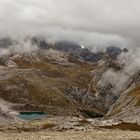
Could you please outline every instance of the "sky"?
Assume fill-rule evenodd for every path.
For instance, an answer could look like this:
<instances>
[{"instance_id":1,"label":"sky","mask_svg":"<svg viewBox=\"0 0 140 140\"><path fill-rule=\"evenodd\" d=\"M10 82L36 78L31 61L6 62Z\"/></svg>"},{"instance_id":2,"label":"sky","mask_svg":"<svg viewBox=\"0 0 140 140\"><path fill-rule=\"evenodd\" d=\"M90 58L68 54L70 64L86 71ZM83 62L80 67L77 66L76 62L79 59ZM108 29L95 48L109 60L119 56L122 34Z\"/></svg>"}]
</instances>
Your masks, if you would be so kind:
<instances>
[{"instance_id":1,"label":"sky","mask_svg":"<svg viewBox=\"0 0 140 140\"><path fill-rule=\"evenodd\" d=\"M139 47L140 41L139 36L140 38L140 0L0 0L0 36L10 35L14 36L35 35L37 34L44 35L50 40L52 39L58 40L58 39L62 40L66 40L75 41L84 45L95 45L97 49L98 47L105 46L116 44L121 47L127 46L128 44L134 47Z\"/></svg>"}]
</instances>

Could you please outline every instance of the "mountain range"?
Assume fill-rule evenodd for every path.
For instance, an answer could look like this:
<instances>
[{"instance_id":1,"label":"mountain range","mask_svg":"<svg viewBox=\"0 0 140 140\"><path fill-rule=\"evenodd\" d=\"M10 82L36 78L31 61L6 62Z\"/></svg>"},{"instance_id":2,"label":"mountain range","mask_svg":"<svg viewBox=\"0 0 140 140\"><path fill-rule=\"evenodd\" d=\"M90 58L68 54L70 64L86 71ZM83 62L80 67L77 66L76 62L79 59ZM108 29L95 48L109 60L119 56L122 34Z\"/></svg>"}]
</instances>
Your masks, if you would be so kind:
<instances>
[{"instance_id":1,"label":"mountain range","mask_svg":"<svg viewBox=\"0 0 140 140\"><path fill-rule=\"evenodd\" d=\"M49 43L45 40L36 37L28 38L28 40L33 47L35 46L38 48L28 51L20 52L15 50L11 53L5 54L0 56L0 96L1 100L0 106L1 110L0 117L1 123L3 122L7 123L16 118L13 112L17 113L23 111L46 111L49 115L62 116L80 116L96 118L100 117L107 118L120 122L120 121L139 124L140 107L139 109L140 102L139 93L140 75L139 71L135 73L130 77L128 79L121 89L116 89L116 83L112 83L111 80L104 81L105 74L109 71L119 73L123 71L124 65L119 63L117 57L122 54L129 52L129 50L125 48L124 49L113 46L108 47L105 52L93 52L89 49L73 42L65 41L58 41L53 43ZM2 38L0 41L0 49L8 49L12 50L13 46L19 44L19 42L10 38ZM26 43L27 39L24 40ZM7 116L6 118L2 116Z\"/></svg>"}]
</instances>

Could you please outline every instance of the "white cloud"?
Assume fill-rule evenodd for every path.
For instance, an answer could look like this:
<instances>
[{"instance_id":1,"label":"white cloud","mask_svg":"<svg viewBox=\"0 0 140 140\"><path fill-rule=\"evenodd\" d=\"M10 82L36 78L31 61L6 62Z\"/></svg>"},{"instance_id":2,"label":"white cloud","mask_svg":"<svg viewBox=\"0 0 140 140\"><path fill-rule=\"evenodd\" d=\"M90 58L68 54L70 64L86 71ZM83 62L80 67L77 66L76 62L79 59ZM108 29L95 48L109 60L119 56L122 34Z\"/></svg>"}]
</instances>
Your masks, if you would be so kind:
<instances>
[{"instance_id":1,"label":"white cloud","mask_svg":"<svg viewBox=\"0 0 140 140\"><path fill-rule=\"evenodd\" d=\"M35 52L39 49L38 48L37 46L32 44L29 40L24 40L26 41L22 40L19 40L19 41L10 46L6 48L0 48L0 57L3 56L13 54L19 54L28 53Z\"/></svg>"},{"instance_id":2,"label":"white cloud","mask_svg":"<svg viewBox=\"0 0 140 140\"><path fill-rule=\"evenodd\" d=\"M0 0L0 29L1 35L5 35L9 34L17 36L27 34L46 34L53 37L55 32L58 36L64 36L71 32L71 36L75 36L75 32L81 32L85 37L90 34L96 34L96 32L102 33L114 34L118 34L127 38L127 39L134 40L135 45L139 44L140 28L139 26L140 22L139 14L140 16L140 10L139 6L140 2L139 0L82 0ZM104 34L100 36L102 40L102 37ZM91 40L88 41L91 42Z\"/></svg>"}]
</instances>

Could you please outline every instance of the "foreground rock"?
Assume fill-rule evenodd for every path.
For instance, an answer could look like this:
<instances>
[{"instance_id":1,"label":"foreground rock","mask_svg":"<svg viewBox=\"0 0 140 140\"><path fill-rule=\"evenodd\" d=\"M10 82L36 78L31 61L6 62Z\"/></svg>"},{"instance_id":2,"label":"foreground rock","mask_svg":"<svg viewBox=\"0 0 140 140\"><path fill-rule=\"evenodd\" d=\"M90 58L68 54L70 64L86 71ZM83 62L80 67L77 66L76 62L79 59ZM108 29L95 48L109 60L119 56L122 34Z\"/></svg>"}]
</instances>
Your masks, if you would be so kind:
<instances>
[{"instance_id":1,"label":"foreground rock","mask_svg":"<svg viewBox=\"0 0 140 140\"><path fill-rule=\"evenodd\" d=\"M0 139L5 140L135 140L139 140L140 134L139 132L133 131L128 131L114 130L98 129L94 128L96 129L87 129L83 131L84 130L79 130L77 131L73 130L59 131L45 130L37 132L23 132L19 133L15 132L0 132Z\"/></svg>"},{"instance_id":2,"label":"foreground rock","mask_svg":"<svg viewBox=\"0 0 140 140\"><path fill-rule=\"evenodd\" d=\"M93 126L90 119L89 120L81 119L74 117L55 117L51 118L48 118L44 120L29 122L18 123L5 127L1 127L0 130L0 139L5 140L37 140L80 140L78 139L85 140L94 140L92 139L99 140L126 140L139 139L140 135L140 133L136 131L132 131L128 130L124 131L117 129L106 129ZM97 121L98 120L94 120L94 122Z\"/></svg>"}]
</instances>

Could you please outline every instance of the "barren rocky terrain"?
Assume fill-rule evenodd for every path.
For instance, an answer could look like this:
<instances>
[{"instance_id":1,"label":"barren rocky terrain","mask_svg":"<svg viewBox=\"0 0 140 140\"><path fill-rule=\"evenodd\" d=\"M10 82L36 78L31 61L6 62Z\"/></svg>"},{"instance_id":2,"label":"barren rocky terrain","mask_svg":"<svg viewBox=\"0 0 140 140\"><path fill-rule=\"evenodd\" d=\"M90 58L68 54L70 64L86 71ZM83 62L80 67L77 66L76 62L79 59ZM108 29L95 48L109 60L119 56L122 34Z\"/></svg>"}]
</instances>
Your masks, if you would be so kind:
<instances>
[{"instance_id":1,"label":"barren rocky terrain","mask_svg":"<svg viewBox=\"0 0 140 140\"><path fill-rule=\"evenodd\" d=\"M115 130L113 127L109 128L105 128L97 127L93 126L96 125L90 122L91 121L98 121L93 119L85 120L73 117L57 117L55 118L48 118L44 120L28 122L23 123L19 124L14 124L10 126L5 127L1 127L0 132L0 140L140 140L140 133L139 131L135 131L127 130L130 128L125 127L126 128L124 130L120 130L124 127L119 128L119 130L116 126Z\"/></svg>"},{"instance_id":2,"label":"barren rocky terrain","mask_svg":"<svg viewBox=\"0 0 140 140\"><path fill-rule=\"evenodd\" d=\"M126 55L129 50L123 50L111 47L106 52L102 53L100 52L95 54L89 50L80 48L82 47L70 43L67 47L67 42L64 42L53 45L40 40L32 39L30 39L22 44L22 51L20 52L15 51L0 57L0 139L4 140L20 140L24 139L29 140L35 139L40 140L50 139L55 140L64 140L91 140L95 139L100 140L115 140L136 140L140 139L140 118L139 98L140 88L139 90L140 79L139 68L135 71L129 67L129 65L124 62L120 61L117 55ZM22 120L18 115L23 112L42 112L47 114L47 118L41 120L29 121ZM26 51L27 46L31 47L31 51ZM18 44L14 44L10 49L14 46Z\"/></svg>"},{"instance_id":3,"label":"barren rocky terrain","mask_svg":"<svg viewBox=\"0 0 140 140\"><path fill-rule=\"evenodd\" d=\"M37 132L19 132L21 133L13 132L0 132L0 140L140 140L140 132L134 131L124 131L120 130L100 129L94 128L96 129L79 130L77 131L73 130L57 131L45 130Z\"/></svg>"}]
</instances>

